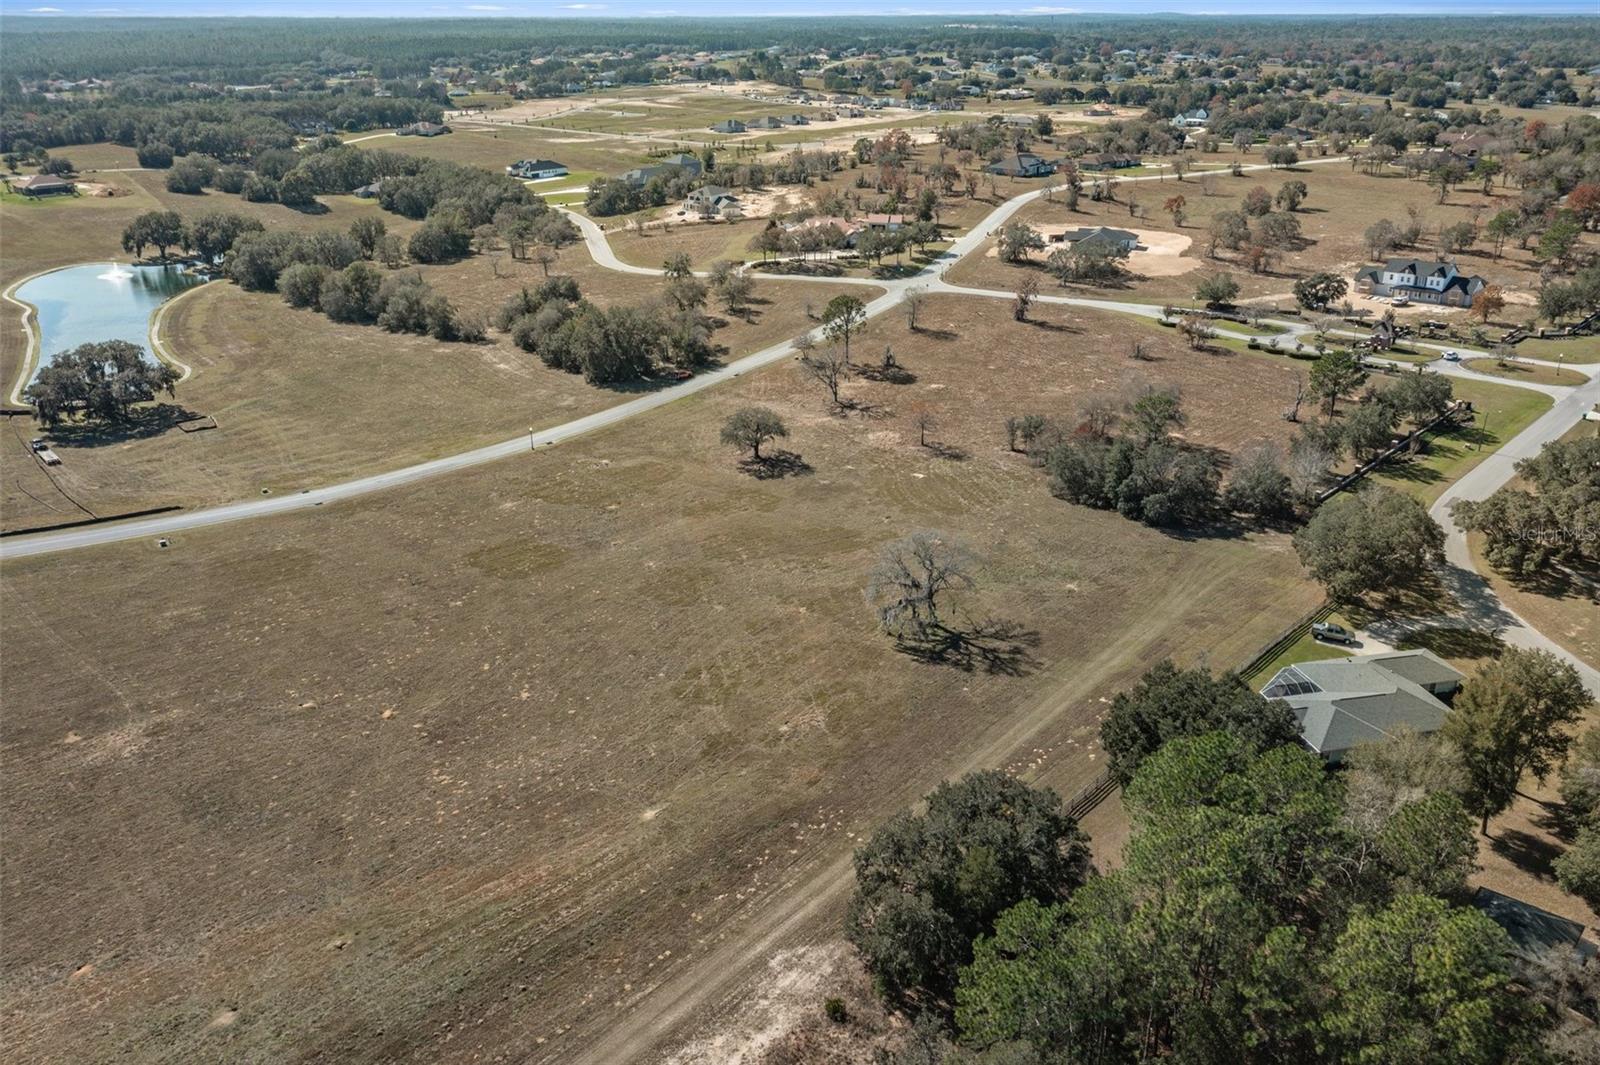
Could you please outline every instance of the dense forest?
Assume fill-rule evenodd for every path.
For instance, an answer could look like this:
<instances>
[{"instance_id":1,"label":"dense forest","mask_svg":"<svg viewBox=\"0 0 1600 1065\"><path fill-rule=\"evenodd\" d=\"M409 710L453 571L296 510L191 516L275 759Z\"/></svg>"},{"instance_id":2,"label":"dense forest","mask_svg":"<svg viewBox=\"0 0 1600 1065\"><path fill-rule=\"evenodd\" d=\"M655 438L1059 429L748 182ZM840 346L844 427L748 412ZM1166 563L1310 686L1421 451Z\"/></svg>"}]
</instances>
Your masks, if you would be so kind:
<instances>
[{"instance_id":1,"label":"dense forest","mask_svg":"<svg viewBox=\"0 0 1600 1065\"><path fill-rule=\"evenodd\" d=\"M648 56L662 51L788 48L1035 53L1069 58L1099 53L1102 48L1145 47L1233 55L1277 56L1304 63L1402 59L1415 63L1522 60L1538 66L1587 66L1597 61L1592 22L1566 18L1449 19L1408 16L1391 18L1333 19L1130 17L1011 17L965 26L927 17L861 18L822 21L806 18L692 19L250 19L6 18L7 47L0 56L0 74L7 78L114 77L149 71L176 72L187 78L256 81L304 64L327 73L362 67L383 78L422 74L434 63L514 64L539 55L628 50Z\"/></svg>"}]
</instances>

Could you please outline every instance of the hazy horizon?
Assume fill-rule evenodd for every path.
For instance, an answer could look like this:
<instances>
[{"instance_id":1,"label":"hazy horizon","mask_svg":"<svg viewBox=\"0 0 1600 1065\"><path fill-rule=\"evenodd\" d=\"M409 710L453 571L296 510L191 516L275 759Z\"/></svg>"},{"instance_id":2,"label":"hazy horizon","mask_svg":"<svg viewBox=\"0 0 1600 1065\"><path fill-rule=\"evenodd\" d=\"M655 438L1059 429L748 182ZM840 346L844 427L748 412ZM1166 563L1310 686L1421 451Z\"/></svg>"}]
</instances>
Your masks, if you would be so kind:
<instances>
[{"instance_id":1,"label":"hazy horizon","mask_svg":"<svg viewBox=\"0 0 1600 1065\"><path fill-rule=\"evenodd\" d=\"M614 18L775 17L1004 17L1083 16L1268 17L1394 17L1593 16L1600 11L1591 0L1544 0L1531 4L1508 4L1501 0L1457 0L1444 12L1436 5L1408 0L1399 4L1382 0L1309 0L1291 5L1263 0L1076 0L1069 4L1001 4L988 7L970 0L935 0L865 13L854 0L810 0L802 5L787 1L763 6L735 0L609 0L533 3L510 0L446 3L429 0L347 0L333 13L324 5L295 0L259 0L213 5L156 0L121 5L103 0L54 0L48 3L0 1L0 17L88 17L489 18Z\"/></svg>"}]
</instances>

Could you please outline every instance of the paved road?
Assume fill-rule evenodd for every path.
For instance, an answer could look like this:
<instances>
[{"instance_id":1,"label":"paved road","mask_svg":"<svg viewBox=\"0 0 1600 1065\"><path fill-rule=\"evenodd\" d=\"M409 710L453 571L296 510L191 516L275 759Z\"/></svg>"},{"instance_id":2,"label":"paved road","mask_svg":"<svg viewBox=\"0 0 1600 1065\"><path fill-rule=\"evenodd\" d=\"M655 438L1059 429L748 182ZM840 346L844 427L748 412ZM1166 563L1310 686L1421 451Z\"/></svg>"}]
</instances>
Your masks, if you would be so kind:
<instances>
[{"instance_id":1,"label":"paved road","mask_svg":"<svg viewBox=\"0 0 1600 1065\"><path fill-rule=\"evenodd\" d=\"M249 499L213 508L0 540L0 561L122 541L163 536L330 503L417 482L558 443L619 422L794 354L791 342L784 342L692 379L571 422L525 436L435 460L288 496ZM762 275L768 279L799 283L854 284L886 290L865 306L869 318L894 308L909 288L1009 297L1013 294L946 285L936 273L980 247L987 236L1028 203L1045 194L1043 187L1006 200L943 254L935 265L909 278L884 281L860 278L817 278L783 275ZM601 266L629 274L659 275L662 270L628 264L617 258L599 226L585 217L568 212L583 233L587 248ZM1079 304L1148 315L1153 308L1146 305L1080 299ZM1340 156L1300 164L1320 165L1345 161ZM1125 182L1157 180L1158 174L1121 179ZM1245 170L1270 169L1266 164L1254 164Z\"/></svg>"},{"instance_id":2,"label":"paved road","mask_svg":"<svg viewBox=\"0 0 1600 1065\"><path fill-rule=\"evenodd\" d=\"M1535 629L1497 598L1488 582L1475 570L1464 534L1450 517L1449 506L1457 500L1483 500L1515 475L1515 463L1537 454L1545 445L1565 435L1582 416L1600 402L1600 375L1578 388L1569 389L1545 415L1447 488L1431 509L1432 516L1446 529L1446 562L1441 575L1464 606L1464 620L1471 626L1496 633L1503 641L1514 646L1547 650L1574 665L1592 696L1600 700L1600 672Z\"/></svg>"}]
</instances>

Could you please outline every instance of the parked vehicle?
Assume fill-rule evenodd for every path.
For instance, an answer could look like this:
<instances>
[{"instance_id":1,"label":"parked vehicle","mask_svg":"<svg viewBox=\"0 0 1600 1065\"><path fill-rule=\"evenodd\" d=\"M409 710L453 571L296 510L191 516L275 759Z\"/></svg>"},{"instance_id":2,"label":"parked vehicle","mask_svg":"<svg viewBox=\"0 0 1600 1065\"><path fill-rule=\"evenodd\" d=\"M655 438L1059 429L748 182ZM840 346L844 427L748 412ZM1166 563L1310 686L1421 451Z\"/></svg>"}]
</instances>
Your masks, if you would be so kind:
<instances>
[{"instance_id":1,"label":"parked vehicle","mask_svg":"<svg viewBox=\"0 0 1600 1065\"><path fill-rule=\"evenodd\" d=\"M1315 640L1350 645L1355 645L1357 641L1353 633L1342 626L1335 623L1325 621L1313 623L1310 629Z\"/></svg>"},{"instance_id":2,"label":"parked vehicle","mask_svg":"<svg viewBox=\"0 0 1600 1065\"><path fill-rule=\"evenodd\" d=\"M1456 362L1460 362L1460 355L1455 349L1447 349L1443 352L1442 357L1445 361Z\"/></svg>"}]
</instances>

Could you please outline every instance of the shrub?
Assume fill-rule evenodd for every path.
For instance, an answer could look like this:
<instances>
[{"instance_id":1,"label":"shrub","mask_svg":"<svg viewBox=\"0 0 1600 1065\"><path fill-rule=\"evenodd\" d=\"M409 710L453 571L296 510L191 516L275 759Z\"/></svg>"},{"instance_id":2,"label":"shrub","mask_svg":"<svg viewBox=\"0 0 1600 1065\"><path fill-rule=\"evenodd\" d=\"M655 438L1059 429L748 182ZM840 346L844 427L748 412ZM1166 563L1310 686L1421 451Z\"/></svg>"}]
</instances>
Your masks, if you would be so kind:
<instances>
[{"instance_id":1,"label":"shrub","mask_svg":"<svg viewBox=\"0 0 1600 1065\"><path fill-rule=\"evenodd\" d=\"M320 309L322 295L326 283L333 274L329 269L319 264L305 263L295 263L285 268L277 278L277 289L291 307Z\"/></svg>"}]
</instances>

